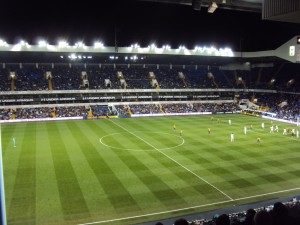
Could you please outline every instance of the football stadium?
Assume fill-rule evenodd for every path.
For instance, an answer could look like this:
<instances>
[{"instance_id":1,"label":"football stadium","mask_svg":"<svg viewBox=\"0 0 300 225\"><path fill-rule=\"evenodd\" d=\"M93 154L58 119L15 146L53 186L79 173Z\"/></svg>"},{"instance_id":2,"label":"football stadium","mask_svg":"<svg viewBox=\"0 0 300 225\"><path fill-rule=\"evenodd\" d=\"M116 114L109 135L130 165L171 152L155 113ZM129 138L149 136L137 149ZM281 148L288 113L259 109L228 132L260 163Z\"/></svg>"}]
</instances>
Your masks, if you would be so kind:
<instances>
[{"instance_id":1,"label":"football stadium","mask_svg":"<svg viewBox=\"0 0 300 225\"><path fill-rule=\"evenodd\" d=\"M107 46L100 41L88 46L81 42L71 44L64 39L53 45L41 39L36 45L23 41L13 44L0 39L0 107L1 217L3 225L86 225L93 224L124 225L128 224L151 225L187 224L198 225L243 224L284 224L291 225L300 224L300 33L275 49L253 52L238 52L226 47L200 46L190 49L184 46L156 45L140 46L137 42L125 47ZM193 7L201 7L201 2L193 1ZM202 6L212 10L215 5L206 5ZM225 0L219 6L226 6Z\"/></svg>"}]
</instances>

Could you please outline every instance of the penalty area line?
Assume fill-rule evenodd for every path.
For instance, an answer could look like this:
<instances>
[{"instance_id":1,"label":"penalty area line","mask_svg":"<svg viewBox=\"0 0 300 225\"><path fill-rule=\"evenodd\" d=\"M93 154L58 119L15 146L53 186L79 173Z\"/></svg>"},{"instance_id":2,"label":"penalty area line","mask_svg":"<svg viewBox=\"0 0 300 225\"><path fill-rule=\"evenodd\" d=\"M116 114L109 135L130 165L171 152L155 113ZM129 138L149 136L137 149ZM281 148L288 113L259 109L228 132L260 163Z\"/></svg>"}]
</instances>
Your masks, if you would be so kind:
<instances>
[{"instance_id":1,"label":"penalty area line","mask_svg":"<svg viewBox=\"0 0 300 225\"><path fill-rule=\"evenodd\" d=\"M245 197L239 198L232 200L228 200L217 202L200 205L177 209L159 212L152 213L139 215L126 217L113 219L100 221L87 223L77 224L80 225L87 225L100 224L118 221L133 219L145 217L149 216L160 215L168 213L177 212L191 209L202 208L208 206L218 205L231 202L240 201L248 199L260 197L269 195L287 192L293 191L300 190L300 187L297 188L289 189L273 192L272 192L261 194Z\"/></svg>"}]
</instances>

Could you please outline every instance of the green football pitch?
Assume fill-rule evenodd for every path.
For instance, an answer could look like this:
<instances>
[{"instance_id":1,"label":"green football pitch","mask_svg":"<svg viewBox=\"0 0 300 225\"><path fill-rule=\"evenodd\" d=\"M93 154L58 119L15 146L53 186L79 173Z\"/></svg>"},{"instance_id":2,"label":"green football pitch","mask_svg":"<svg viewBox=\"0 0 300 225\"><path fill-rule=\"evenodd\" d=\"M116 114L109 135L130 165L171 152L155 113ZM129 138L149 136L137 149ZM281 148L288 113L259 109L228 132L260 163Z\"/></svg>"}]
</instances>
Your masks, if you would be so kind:
<instances>
[{"instance_id":1,"label":"green football pitch","mask_svg":"<svg viewBox=\"0 0 300 225\"><path fill-rule=\"evenodd\" d=\"M7 220L9 225L92 224L131 224L173 217L225 207L270 199L282 196L290 196L300 193L300 140L290 135L282 135L283 127L292 128L292 125L273 122L279 126L279 133L270 133L271 122L260 118L240 115L215 115L213 121L210 116L168 117L129 119L112 119L9 124L1 125ZM230 135L233 131L235 138L234 142L230 142ZM266 129L260 128L264 121ZM261 142L257 143L256 138L261 137ZM249 127L244 135L244 126ZM183 130L183 138L178 134ZM227 124L230 118L233 125ZM17 144L14 148L13 138ZM176 123L176 131L172 128ZM250 124L254 125L251 132ZM212 130L208 135L208 128Z\"/></svg>"}]
</instances>

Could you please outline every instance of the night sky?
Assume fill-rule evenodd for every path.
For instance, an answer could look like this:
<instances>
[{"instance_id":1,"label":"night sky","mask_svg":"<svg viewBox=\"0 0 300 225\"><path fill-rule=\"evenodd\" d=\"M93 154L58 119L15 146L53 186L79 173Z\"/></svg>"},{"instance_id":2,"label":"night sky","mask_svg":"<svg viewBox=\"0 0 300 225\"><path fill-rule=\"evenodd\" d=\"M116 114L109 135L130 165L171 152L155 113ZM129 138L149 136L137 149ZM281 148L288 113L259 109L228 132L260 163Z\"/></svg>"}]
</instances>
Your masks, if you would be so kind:
<instances>
[{"instance_id":1,"label":"night sky","mask_svg":"<svg viewBox=\"0 0 300 225\"><path fill-rule=\"evenodd\" d=\"M102 40L106 46L114 46L116 33L118 46L128 46L134 43L138 43L143 47L155 42L158 47L168 43L173 49L183 45L191 49L196 45L202 46L230 47L235 51L254 51L275 49L293 37L300 34L300 25L291 23L265 21L261 21L261 14L217 9L213 14L207 13L207 7L199 11L194 11L191 6L145 2L130 0L117 1L113 0L83 1L77 2L68 0L28 1L5 0L1 2L0 25L0 37L12 44L24 39L31 44L36 44L38 38L44 38L51 44L57 44L58 38L66 38L71 45L78 41L82 41L87 45L92 45L95 40Z\"/></svg>"}]
</instances>

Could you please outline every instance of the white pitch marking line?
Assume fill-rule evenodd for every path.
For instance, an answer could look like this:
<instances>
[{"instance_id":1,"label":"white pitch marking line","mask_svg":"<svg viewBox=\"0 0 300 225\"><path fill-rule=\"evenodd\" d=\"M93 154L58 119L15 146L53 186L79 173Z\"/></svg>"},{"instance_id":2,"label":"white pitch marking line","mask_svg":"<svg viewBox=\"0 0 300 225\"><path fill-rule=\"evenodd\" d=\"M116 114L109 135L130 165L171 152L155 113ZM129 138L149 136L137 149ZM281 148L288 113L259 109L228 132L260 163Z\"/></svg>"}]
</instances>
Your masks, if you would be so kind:
<instances>
[{"instance_id":1,"label":"white pitch marking line","mask_svg":"<svg viewBox=\"0 0 300 225\"><path fill-rule=\"evenodd\" d=\"M129 133L141 140L148 145L165 156L166 157L174 162L178 165L186 170L198 178L206 183L212 187L217 190L228 198L233 201L234 199L232 198L224 192L206 180L189 169L172 158L170 157L162 151L158 149L150 143L146 141L140 137L128 130L120 125L116 123L111 120L109 120L113 123Z\"/></svg>"},{"instance_id":2,"label":"white pitch marking line","mask_svg":"<svg viewBox=\"0 0 300 225\"><path fill-rule=\"evenodd\" d=\"M104 140L106 137L115 135L123 133L129 133L127 132L117 132L119 133L114 133L103 136L100 138L99 142L103 145L109 148L118 149L120 150L131 151L139 152L144 151L155 151L155 149L148 150L140 149L132 149L120 148L108 145L103 142L103 138ZM181 138L182 140L182 142L178 145L166 148L162 148L159 150L168 150L182 146L185 142L183 138ZM147 132L150 133L154 133L170 135L175 136L177 135L167 133L159 132ZM179 138L178 135L177 137Z\"/></svg>"},{"instance_id":3,"label":"white pitch marking line","mask_svg":"<svg viewBox=\"0 0 300 225\"><path fill-rule=\"evenodd\" d=\"M159 212L146 214L134 216L120 218L114 219L88 223L80 224L78 225L86 225L99 224L117 221L120 221L125 220L138 218L145 217L149 216L158 215L175 212L187 210L191 209L200 208L208 206L217 205L225 203L233 202L234 201L239 201L254 198L264 196L281 193L286 192L294 191L296 190L300 190L300 186L299 188L296 188L273 192L262 194L251 196L240 198L238 198L234 200L229 200L212 203L210 203L202 205L194 206L183 208L172 210Z\"/></svg>"}]
</instances>

